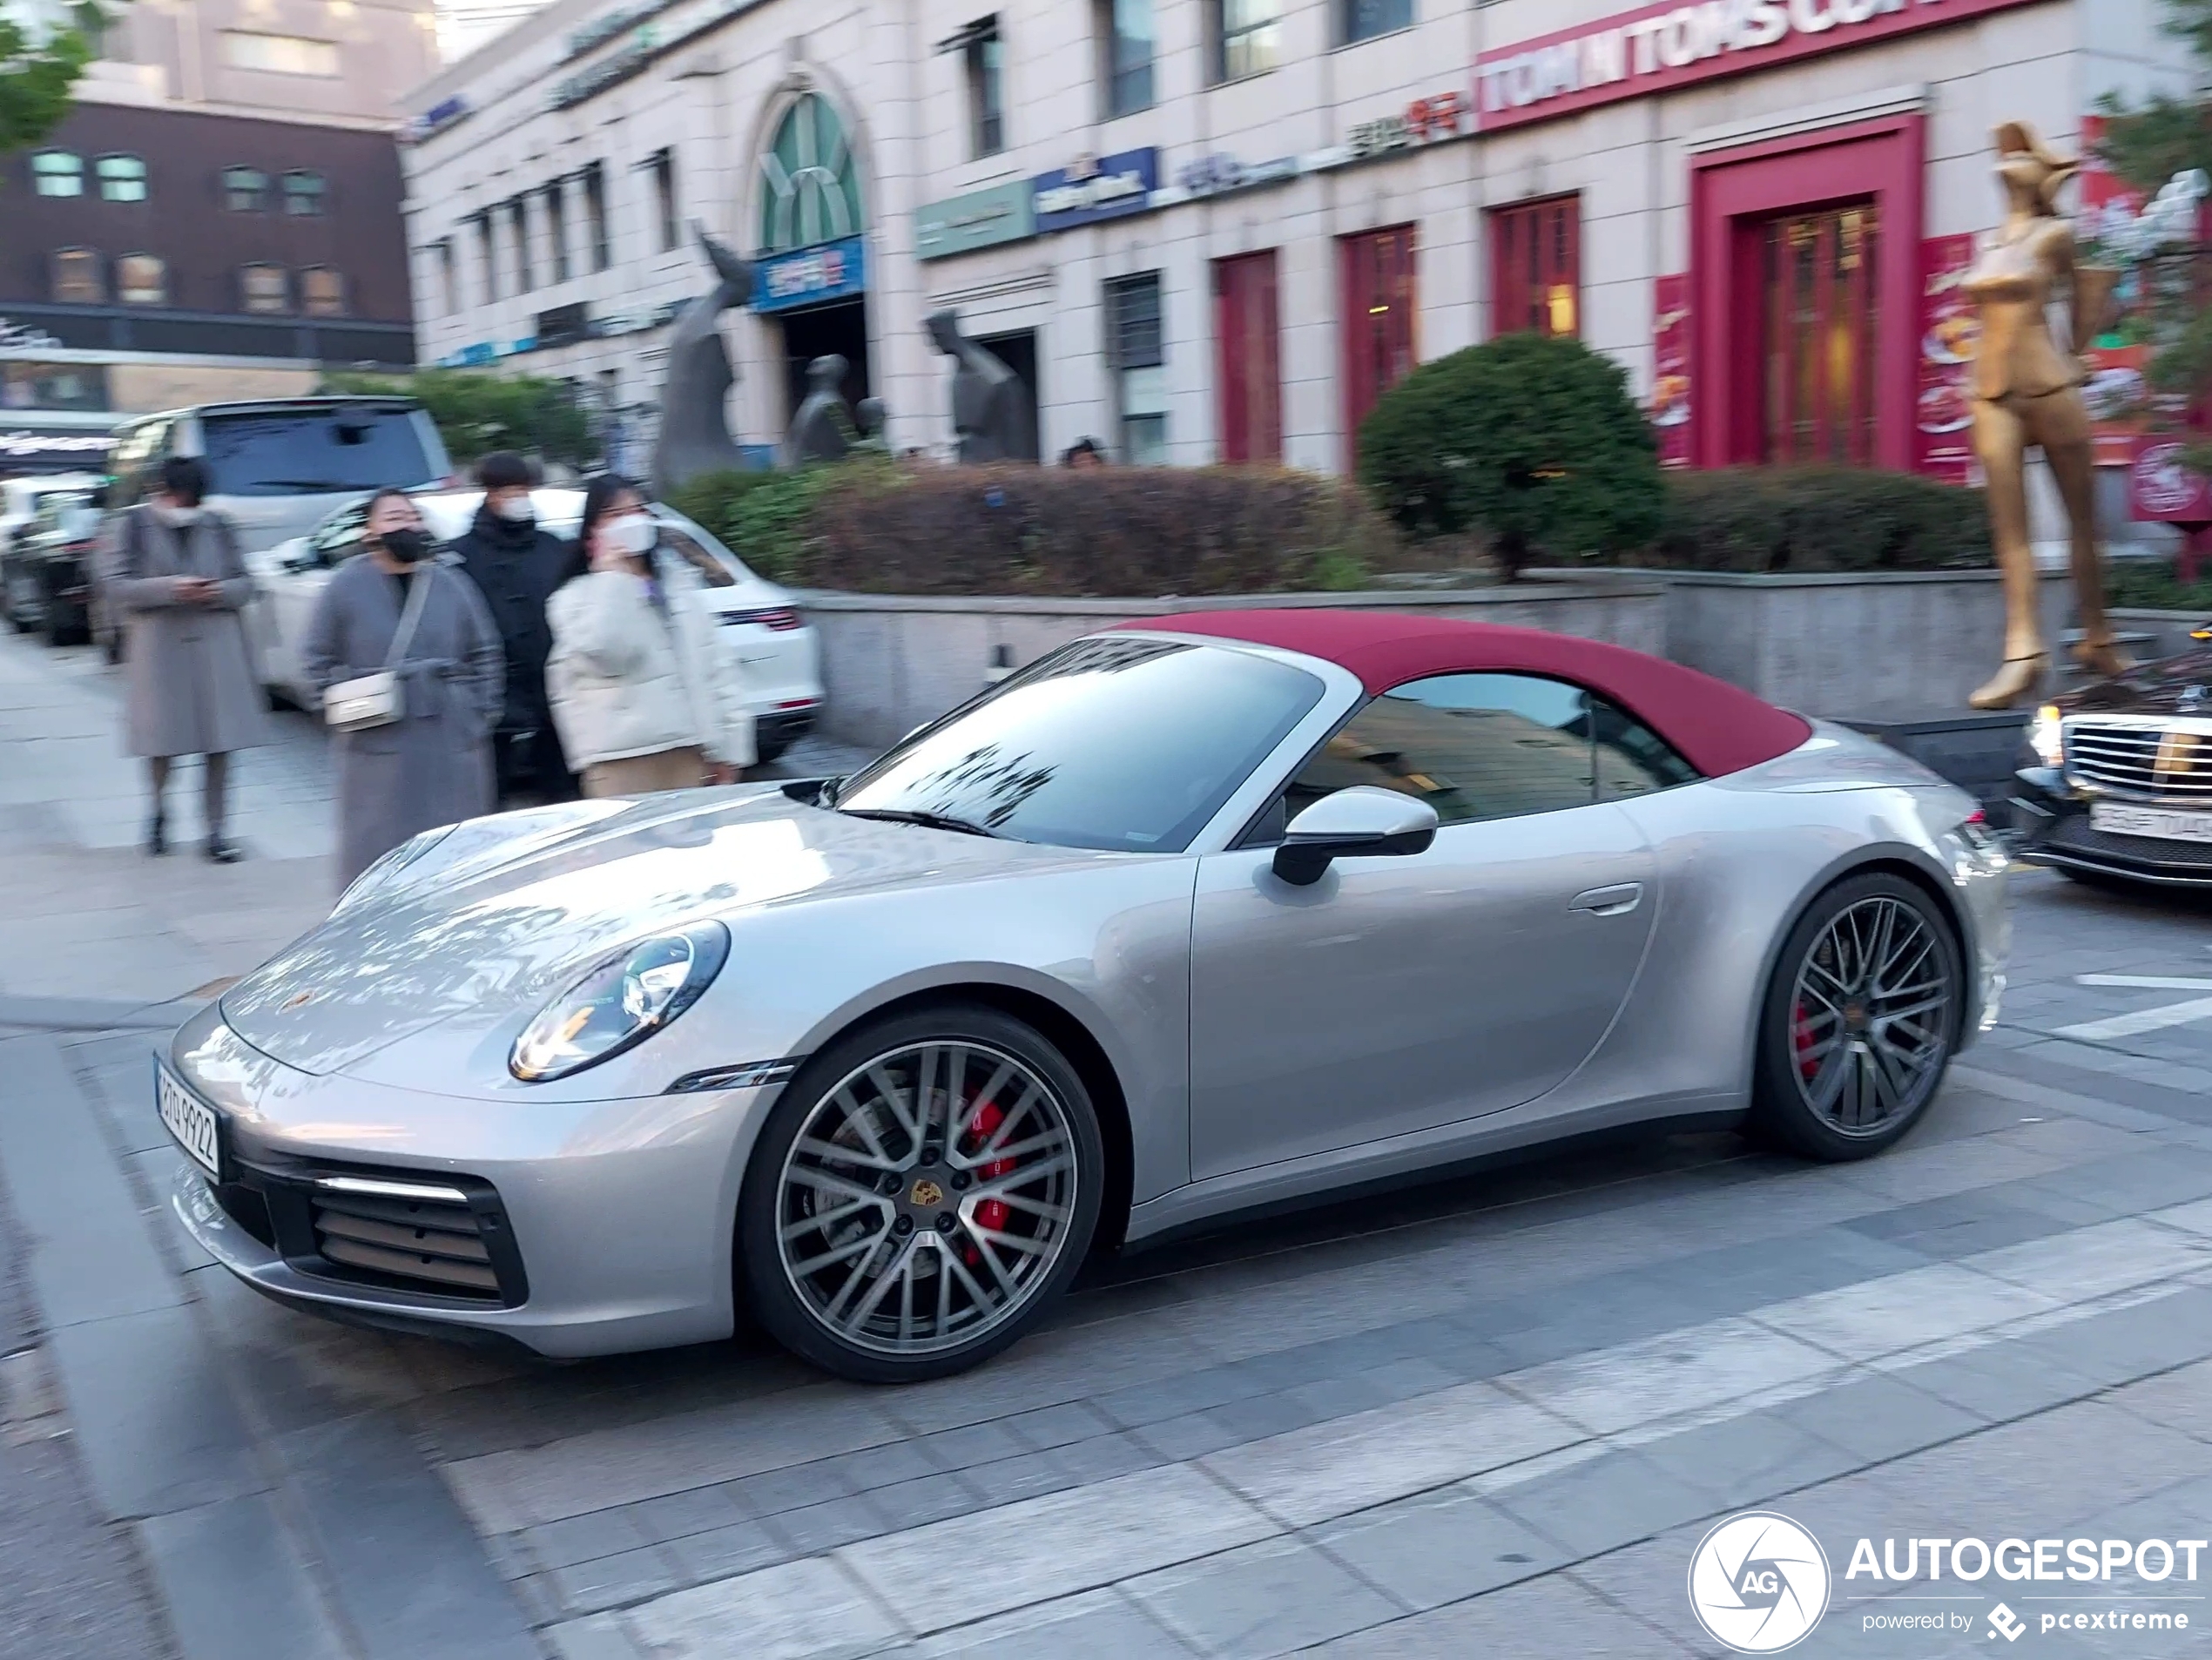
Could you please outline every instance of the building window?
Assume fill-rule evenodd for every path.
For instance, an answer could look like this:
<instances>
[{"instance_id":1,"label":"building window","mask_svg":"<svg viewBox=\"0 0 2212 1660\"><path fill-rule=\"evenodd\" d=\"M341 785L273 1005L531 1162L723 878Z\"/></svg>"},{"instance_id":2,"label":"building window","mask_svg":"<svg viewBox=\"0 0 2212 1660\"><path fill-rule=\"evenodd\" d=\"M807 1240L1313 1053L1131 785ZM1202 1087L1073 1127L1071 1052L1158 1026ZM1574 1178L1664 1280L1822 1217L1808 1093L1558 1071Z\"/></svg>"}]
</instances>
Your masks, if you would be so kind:
<instances>
[{"instance_id":1,"label":"building window","mask_svg":"<svg viewBox=\"0 0 2212 1660\"><path fill-rule=\"evenodd\" d=\"M1552 337L1573 337L1579 334L1579 198L1568 196L1499 209L1491 213L1493 334L1533 332Z\"/></svg>"},{"instance_id":2,"label":"building window","mask_svg":"<svg viewBox=\"0 0 2212 1660\"><path fill-rule=\"evenodd\" d=\"M1764 287L1764 442L1761 460L1775 462L1827 462L1868 466L1874 461L1878 222L1874 204L1861 204L1777 219L1765 226L1761 249Z\"/></svg>"},{"instance_id":3,"label":"building window","mask_svg":"<svg viewBox=\"0 0 2212 1660\"><path fill-rule=\"evenodd\" d=\"M1282 452L1279 321L1277 253L1270 250L1216 261L1213 271L1218 367L1220 458L1225 464L1280 462Z\"/></svg>"},{"instance_id":4,"label":"building window","mask_svg":"<svg viewBox=\"0 0 2212 1660\"><path fill-rule=\"evenodd\" d=\"M656 153L649 162L654 195L654 206L659 251L669 252L677 248L680 240L679 215L675 164L672 151L664 149Z\"/></svg>"},{"instance_id":5,"label":"building window","mask_svg":"<svg viewBox=\"0 0 2212 1660\"><path fill-rule=\"evenodd\" d=\"M1113 368L1123 459L1130 465L1156 466L1167 463L1168 420L1160 273L1154 272L1109 280L1104 290L1109 361Z\"/></svg>"},{"instance_id":6,"label":"building window","mask_svg":"<svg viewBox=\"0 0 2212 1660\"><path fill-rule=\"evenodd\" d=\"M148 192L146 163L140 158L128 155L107 155L97 159L96 169L101 199L112 202L142 202L147 199Z\"/></svg>"},{"instance_id":7,"label":"building window","mask_svg":"<svg viewBox=\"0 0 2212 1660\"><path fill-rule=\"evenodd\" d=\"M1340 14L1340 43L1349 44L1411 27L1414 21L1414 0L1338 0Z\"/></svg>"},{"instance_id":8,"label":"building window","mask_svg":"<svg viewBox=\"0 0 2212 1660\"><path fill-rule=\"evenodd\" d=\"M30 164L35 192L38 195L51 197L78 197L84 193L84 164L81 157L71 152L57 151L46 151L32 154Z\"/></svg>"},{"instance_id":9,"label":"building window","mask_svg":"<svg viewBox=\"0 0 2212 1660\"><path fill-rule=\"evenodd\" d=\"M301 309L306 315L315 317L338 317L346 314L345 286L342 273L327 267L311 267L301 270L300 276Z\"/></svg>"},{"instance_id":10,"label":"building window","mask_svg":"<svg viewBox=\"0 0 2212 1660\"><path fill-rule=\"evenodd\" d=\"M239 268L242 309L252 314L283 314L290 308L288 275L284 267L269 264L249 264Z\"/></svg>"},{"instance_id":11,"label":"building window","mask_svg":"<svg viewBox=\"0 0 2212 1660\"><path fill-rule=\"evenodd\" d=\"M457 262L452 240L448 238L442 240L432 246L443 313L448 315L457 314L462 307Z\"/></svg>"},{"instance_id":12,"label":"building window","mask_svg":"<svg viewBox=\"0 0 2212 1660\"><path fill-rule=\"evenodd\" d=\"M508 205L517 294L527 294L536 286L531 252L527 196L517 196Z\"/></svg>"},{"instance_id":13,"label":"building window","mask_svg":"<svg viewBox=\"0 0 2212 1660\"><path fill-rule=\"evenodd\" d=\"M543 192L548 240L550 245L552 280L556 284L567 281L571 274L570 255L568 242L565 207L565 183L556 180Z\"/></svg>"},{"instance_id":14,"label":"building window","mask_svg":"<svg viewBox=\"0 0 2212 1660\"><path fill-rule=\"evenodd\" d=\"M326 183L321 173L310 171L291 171L283 174L283 192L284 212L287 216L320 217L325 211Z\"/></svg>"},{"instance_id":15,"label":"building window","mask_svg":"<svg viewBox=\"0 0 2212 1660\"><path fill-rule=\"evenodd\" d=\"M863 228L861 196L850 145L839 115L825 98L811 93L794 101L778 125L774 141L760 161L765 183L759 245L765 253L781 252L856 234Z\"/></svg>"},{"instance_id":16,"label":"building window","mask_svg":"<svg viewBox=\"0 0 2212 1660\"><path fill-rule=\"evenodd\" d=\"M142 253L125 254L116 261L116 282L118 300L124 304L158 306L167 303L165 262L159 257Z\"/></svg>"},{"instance_id":17,"label":"building window","mask_svg":"<svg viewBox=\"0 0 2212 1660\"><path fill-rule=\"evenodd\" d=\"M228 30L222 33L223 61L231 68L250 71L300 76L331 78L340 74L338 45L333 42L280 35Z\"/></svg>"},{"instance_id":18,"label":"building window","mask_svg":"<svg viewBox=\"0 0 2212 1660\"><path fill-rule=\"evenodd\" d=\"M1005 149L1002 72L1004 47L995 16L970 27L965 42L964 62L970 118L972 155L978 158L995 154Z\"/></svg>"},{"instance_id":19,"label":"building window","mask_svg":"<svg viewBox=\"0 0 2212 1660\"><path fill-rule=\"evenodd\" d=\"M1347 461L1355 457L1358 429L1383 393L1410 372L1418 361L1415 226L1406 225L1339 239L1343 312L1341 327L1344 361L1341 378Z\"/></svg>"},{"instance_id":20,"label":"building window","mask_svg":"<svg viewBox=\"0 0 2212 1660\"><path fill-rule=\"evenodd\" d=\"M592 270L603 273L610 267L611 261L610 230L604 170L599 163L592 163L583 172L588 236L591 253Z\"/></svg>"},{"instance_id":21,"label":"building window","mask_svg":"<svg viewBox=\"0 0 2212 1660\"><path fill-rule=\"evenodd\" d=\"M51 257L51 287L54 301L65 304L101 304L106 300L100 255L87 249L64 249L55 252Z\"/></svg>"},{"instance_id":22,"label":"building window","mask_svg":"<svg viewBox=\"0 0 2212 1660\"><path fill-rule=\"evenodd\" d=\"M1107 118L1118 118L1151 107L1154 102L1153 68L1156 37L1153 0L1095 0L1102 48L1102 76Z\"/></svg>"},{"instance_id":23,"label":"building window","mask_svg":"<svg viewBox=\"0 0 2212 1660\"><path fill-rule=\"evenodd\" d=\"M269 186L269 176L262 170L242 165L226 168L221 175L226 208L235 212L260 212L266 207Z\"/></svg>"},{"instance_id":24,"label":"building window","mask_svg":"<svg viewBox=\"0 0 2212 1660\"><path fill-rule=\"evenodd\" d=\"M482 274L482 302L488 305L496 302L498 298L496 242L490 215L488 212L474 216L471 222L475 229L479 263Z\"/></svg>"},{"instance_id":25,"label":"building window","mask_svg":"<svg viewBox=\"0 0 2212 1660\"><path fill-rule=\"evenodd\" d=\"M1214 13L1217 51L1214 73L1217 81L1234 80L1272 71L1278 64L1280 0L1215 0Z\"/></svg>"}]
</instances>

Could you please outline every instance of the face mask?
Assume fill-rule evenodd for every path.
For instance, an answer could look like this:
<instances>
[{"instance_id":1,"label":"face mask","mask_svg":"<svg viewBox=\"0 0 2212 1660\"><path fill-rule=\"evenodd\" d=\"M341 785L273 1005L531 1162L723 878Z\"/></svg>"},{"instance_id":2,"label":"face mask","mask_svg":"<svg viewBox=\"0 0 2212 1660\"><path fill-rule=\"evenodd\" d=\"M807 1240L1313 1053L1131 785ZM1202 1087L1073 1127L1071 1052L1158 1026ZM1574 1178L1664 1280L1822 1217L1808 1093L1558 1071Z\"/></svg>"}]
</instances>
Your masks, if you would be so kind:
<instances>
[{"instance_id":1,"label":"face mask","mask_svg":"<svg viewBox=\"0 0 2212 1660\"><path fill-rule=\"evenodd\" d=\"M381 533L377 543L389 557L401 563L412 565L428 555L430 546L429 540L422 531L411 528L401 528Z\"/></svg>"},{"instance_id":2,"label":"face mask","mask_svg":"<svg viewBox=\"0 0 2212 1660\"><path fill-rule=\"evenodd\" d=\"M609 526L608 534L617 549L633 557L644 557L657 545L659 533L658 524L648 516L637 513L615 521Z\"/></svg>"},{"instance_id":3,"label":"face mask","mask_svg":"<svg viewBox=\"0 0 2212 1660\"><path fill-rule=\"evenodd\" d=\"M529 496L524 494L495 503L494 513L503 521L516 523L532 522L535 517L534 506Z\"/></svg>"},{"instance_id":4,"label":"face mask","mask_svg":"<svg viewBox=\"0 0 2212 1660\"><path fill-rule=\"evenodd\" d=\"M197 507L184 507L158 503L153 504L154 514L163 523L172 528L183 528L196 523L200 514Z\"/></svg>"}]
</instances>

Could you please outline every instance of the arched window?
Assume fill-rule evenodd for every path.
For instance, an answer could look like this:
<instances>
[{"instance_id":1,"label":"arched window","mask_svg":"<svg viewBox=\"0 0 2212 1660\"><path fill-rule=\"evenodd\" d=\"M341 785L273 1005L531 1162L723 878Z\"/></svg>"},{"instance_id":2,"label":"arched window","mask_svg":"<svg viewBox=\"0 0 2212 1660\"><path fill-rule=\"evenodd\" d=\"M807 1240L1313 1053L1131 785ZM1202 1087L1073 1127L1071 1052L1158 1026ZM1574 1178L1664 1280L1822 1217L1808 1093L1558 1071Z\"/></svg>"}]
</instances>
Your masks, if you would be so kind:
<instances>
[{"instance_id":1,"label":"arched window","mask_svg":"<svg viewBox=\"0 0 2212 1660\"><path fill-rule=\"evenodd\" d=\"M840 120L826 98L812 92L798 98L784 114L769 150L760 159L764 183L759 250L778 253L853 235L863 229L861 192L850 145Z\"/></svg>"},{"instance_id":2,"label":"arched window","mask_svg":"<svg viewBox=\"0 0 2212 1660\"><path fill-rule=\"evenodd\" d=\"M96 165L100 195L103 199L112 202L144 202L148 197L147 165L144 159L137 156L116 154L98 157Z\"/></svg>"},{"instance_id":3,"label":"arched window","mask_svg":"<svg viewBox=\"0 0 2212 1660\"><path fill-rule=\"evenodd\" d=\"M159 257L145 253L123 254L116 262L117 296L123 304L158 306L168 302L165 261Z\"/></svg>"},{"instance_id":4,"label":"arched window","mask_svg":"<svg viewBox=\"0 0 2212 1660\"><path fill-rule=\"evenodd\" d=\"M106 299L100 254L83 247L57 250L51 256L51 287L54 301L65 304L100 304Z\"/></svg>"},{"instance_id":5,"label":"arched window","mask_svg":"<svg viewBox=\"0 0 2212 1660\"><path fill-rule=\"evenodd\" d=\"M239 267L241 307L248 314L282 314L290 309L288 274L285 267L277 265L256 263Z\"/></svg>"},{"instance_id":6,"label":"arched window","mask_svg":"<svg viewBox=\"0 0 2212 1660\"><path fill-rule=\"evenodd\" d=\"M324 212L325 180L320 173L309 171L290 171L283 175L283 211L290 216L320 216Z\"/></svg>"},{"instance_id":7,"label":"arched window","mask_svg":"<svg viewBox=\"0 0 2212 1660\"><path fill-rule=\"evenodd\" d=\"M267 172L250 166L238 165L226 168L221 175L226 208L235 212L260 212L266 207L269 184Z\"/></svg>"},{"instance_id":8,"label":"arched window","mask_svg":"<svg viewBox=\"0 0 2212 1660\"><path fill-rule=\"evenodd\" d=\"M33 154L30 160L35 191L37 195L54 197L78 197L84 193L84 165L82 158L73 153L61 151L44 151Z\"/></svg>"},{"instance_id":9,"label":"arched window","mask_svg":"<svg viewBox=\"0 0 2212 1660\"><path fill-rule=\"evenodd\" d=\"M334 317L345 315L345 286L342 273L327 267L309 267L300 272L301 309L308 316Z\"/></svg>"}]
</instances>

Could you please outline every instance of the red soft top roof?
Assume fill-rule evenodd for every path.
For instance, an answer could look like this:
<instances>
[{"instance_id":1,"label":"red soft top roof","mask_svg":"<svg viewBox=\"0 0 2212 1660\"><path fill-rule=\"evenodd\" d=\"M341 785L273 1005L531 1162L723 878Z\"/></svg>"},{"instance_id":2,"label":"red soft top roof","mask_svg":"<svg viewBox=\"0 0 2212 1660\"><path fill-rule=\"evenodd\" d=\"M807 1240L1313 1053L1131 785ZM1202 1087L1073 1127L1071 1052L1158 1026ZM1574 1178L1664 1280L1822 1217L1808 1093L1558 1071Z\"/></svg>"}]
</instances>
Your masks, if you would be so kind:
<instances>
[{"instance_id":1,"label":"red soft top roof","mask_svg":"<svg viewBox=\"0 0 2212 1660\"><path fill-rule=\"evenodd\" d=\"M1681 665L1609 644L1529 629L1379 611L1296 608L1199 612L1132 621L1121 628L1224 638L1291 651L1337 663L1358 677L1371 695L1382 693L1420 678L1456 672L1529 672L1570 680L1608 699L1648 724L1707 777L1738 772L1795 749L1811 734L1810 724L1735 686Z\"/></svg>"}]
</instances>

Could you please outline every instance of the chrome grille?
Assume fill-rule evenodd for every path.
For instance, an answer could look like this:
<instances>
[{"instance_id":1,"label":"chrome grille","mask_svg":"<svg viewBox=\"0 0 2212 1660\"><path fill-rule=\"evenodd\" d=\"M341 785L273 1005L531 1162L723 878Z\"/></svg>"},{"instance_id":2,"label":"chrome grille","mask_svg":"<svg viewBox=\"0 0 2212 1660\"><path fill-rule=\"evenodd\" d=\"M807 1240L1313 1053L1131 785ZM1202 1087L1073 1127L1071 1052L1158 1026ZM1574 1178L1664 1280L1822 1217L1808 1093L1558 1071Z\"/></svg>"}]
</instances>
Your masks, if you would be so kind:
<instances>
[{"instance_id":1,"label":"chrome grille","mask_svg":"<svg viewBox=\"0 0 2212 1660\"><path fill-rule=\"evenodd\" d=\"M443 1295L498 1299L500 1282L474 1210L467 1204L317 1190L310 1201L317 1250L327 1261Z\"/></svg>"},{"instance_id":2,"label":"chrome grille","mask_svg":"<svg viewBox=\"0 0 2212 1660\"><path fill-rule=\"evenodd\" d=\"M2063 739L2067 768L2079 781L2136 798L2196 806L2212 806L2212 723L2188 721L2072 719L2064 724Z\"/></svg>"}]
</instances>

